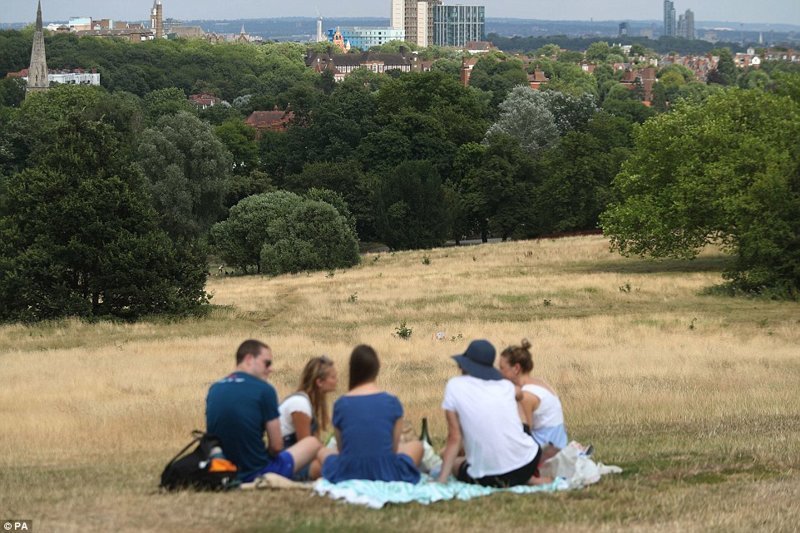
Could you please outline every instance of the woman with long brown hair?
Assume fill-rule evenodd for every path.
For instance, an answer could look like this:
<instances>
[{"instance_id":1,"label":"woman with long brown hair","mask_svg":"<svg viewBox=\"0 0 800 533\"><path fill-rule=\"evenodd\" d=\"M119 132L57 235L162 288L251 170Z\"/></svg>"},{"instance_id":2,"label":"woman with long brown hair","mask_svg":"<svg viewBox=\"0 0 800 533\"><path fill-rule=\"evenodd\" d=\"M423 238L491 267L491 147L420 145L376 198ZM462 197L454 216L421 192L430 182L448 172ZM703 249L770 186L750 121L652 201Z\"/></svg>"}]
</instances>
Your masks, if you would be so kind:
<instances>
[{"instance_id":1,"label":"woman with long brown hair","mask_svg":"<svg viewBox=\"0 0 800 533\"><path fill-rule=\"evenodd\" d=\"M403 425L403 408L398 398L382 390L377 384L380 362L374 349L366 345L359 345L352 352L349 365L349 391L334 403L333 422L337 440L338 451L322 448L318 454L318 459L322 464L322 473L325 479L334 483L350 479L359 479L385 481L401 481L416 483L421 479L418 467L424 452L421 441L400 442Z\"/></svg>"},{"instance_id":2,"label":"woman with long brown hair","mask_svg":"<svg viewBox=\"0 0 800 533\"><path fill-rule=\"evenodd\" d=\"M310 359L301 373L300 384L297 391L286 397L279 407L281 430L285 448L292 446L298 441L308 436L314 436L320 439L320 433L327 431L330 420L327 397L328 393L335 391L337 384L337 372L332 360L324 355ZM308 467L295 474L295 479L314 479L319 477L319 464Z\"/></svg>"}]
</instances>

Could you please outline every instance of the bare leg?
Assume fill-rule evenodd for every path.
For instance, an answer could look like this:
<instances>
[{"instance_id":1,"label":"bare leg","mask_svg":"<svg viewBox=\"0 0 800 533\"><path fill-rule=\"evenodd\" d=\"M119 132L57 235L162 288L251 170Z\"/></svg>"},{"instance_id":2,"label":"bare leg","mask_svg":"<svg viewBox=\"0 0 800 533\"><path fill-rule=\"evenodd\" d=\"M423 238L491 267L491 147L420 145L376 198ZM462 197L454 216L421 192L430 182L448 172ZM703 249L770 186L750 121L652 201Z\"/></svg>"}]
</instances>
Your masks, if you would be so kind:
<instances>
[{"instance_id":1,"label":"bare leg","mask_svg":"<svg viewBox=\"0 0 800 533\"><path fill-rule=\"evenodd\" d=\"M398 453L402 453L408 455L414 461L415 465L419 466L421 460L424 453L424 449L421 441L417 440L406 442L401 442L398 447Z\"/></svg>"},{"instance_id":2,"label":"bare leg","mask_svg":"<svg viewBox=\"0 0 800 533\"><path fill-rule=\"evenodd\" d=\"M466 461L466 459L464 456L460 456L455 459L451 473L454 477L458 477L458 473L462 466Z\"/></svg>"},{"instance_id":3,"label":"bare leg","mask_svg":"<svg viewBox=\"0 0 800 533\"><path fill-rule=\"evenodd\" d=\"M559 453L560 449L552 445L549 444L542 447L542 454L539 463L541 465Z\"/></svg>"},{"instance_id":4,"label":"bare leg","mask_svg":"<svg viewBox=\"0 0 800 533\"><path fill-rule=\"evenodd\" d=\"M328 457L339 454L337 450L331 449L323 446L319 450L315 458L310 465L309 474L310 479L314 480L320 478L322 474L322 465Z\"/></svg>"},{"instance_id":5,"label":"bare leg","mask_svg":"<svg viewBox=\"0 0 800 533\"><path fill-rule=\"evenodd\" d=\"M310 436L304 438L286 450L294 459L294 474L310 463L315 457L322 444L316 437Z\"/></svg>"},{"instance_id":6,"label":"bare leg","mask_svg":"<svg viewBox=\"0 0 800 533\"><path fill-rule=\"evenodd\" d=\"M553 482L553 478L549 477L539 477L533 476L528 480L527 485L543 485L548 484Z\"/></svg>"}]
</instances>

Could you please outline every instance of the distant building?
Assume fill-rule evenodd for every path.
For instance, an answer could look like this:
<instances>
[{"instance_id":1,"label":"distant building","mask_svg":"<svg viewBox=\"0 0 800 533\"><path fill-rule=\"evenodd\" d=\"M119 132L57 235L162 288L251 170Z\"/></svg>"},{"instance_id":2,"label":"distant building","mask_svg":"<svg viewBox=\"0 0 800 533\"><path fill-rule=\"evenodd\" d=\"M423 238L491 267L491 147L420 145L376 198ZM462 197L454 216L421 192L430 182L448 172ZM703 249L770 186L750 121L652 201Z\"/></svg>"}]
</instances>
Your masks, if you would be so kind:
<instances>
[{"instance_id":1,"label":"distant building","mask_svg":"<svg viewBox=\"0 0 800 533\"><path fill-rule=\"evenodd\" d=\"M83 69L63 70L54 69L56 70L48 70L47 78L49 84L82 85L91 85L100 86L100 74L95 70L87 71ZM28 82L30 79L30 69L23 69L17 72L8 72L6 78L16 78Z\"/></svg>"},{"instance_id":2,"label":"distant building","mask_svg":"<svg viewBox=\"0 0 800 533\"><path fill-rule=\"evenodd\" d=\"M46 61L46 56L45 45L43 36L41 2L38 2L36 21L31 54L31 59L27 78L26 76L27 88L26 95L33 92L37 92L46 91L49 87L49 79Z\"/></svg>"},{"instance_id":3,"label":"distant building","mask_svg":"<svg viewBox=\"0 0 800 533\"><path fill-rule=\"evenodd\" d=\"M366 28L355 27L333 30L328 30L328 41L335 43L337 30L341 36L343 44L347 43L351 47L355 47L363 50L367 50L372 47L382 45L394 40L398 40L402 41L405 37L404 30L389 27L381 28Z\"/></svg>"},{"instance_id":4,"label":"distant building","mask_svg":"<svg viewBox=\"0 0 800 533\"><path fill-rule=\"evenodd\" d=\"M156 39L164 38L163 13L163 8L161 0L154 0L153 6L151 10L150 23L150 27Z\"/></svg>"},{"instance_id":5,"label":"distant building","mask_svg":"<svg viewBox=\"0 0 800 533\"><path fill-rule=\"evenodd\" d=\"M684 15L685 23L685 29L683 37L687 39L694 40L696 37L695 24L695 20L693 10L687 9Z\"/></svg>"},{"instance_id":6,"label":"distant building","mask_svg":"<svg viewBox=\"0 0 800 533\"><path fill-rule=\"evenodd\" d=\"M318 16L316 26L316 42L323 42L325 39L323 35L323 20L321 16Z\"/></svg>"},{"instance_id":7,"label":"distant building","mask_svg":"<svg viewBox=\"0 0 800 533\"><path fill-rule=\"evenodd\" d=\"M535 90L539 90L543 84L549 83L549 78L547 78L543 71L539 70L535 70L533 74L528 74L528 79L531 89Z\"/></svg>"},{"instance_id":8,"label":"distant building","mask_svg":"<svg viewBox=\"0 0 800 533\"><path fill-rule=\"evenodd\" d=\"M391 0L390 27L395 30L403 30L405 41L424 47L434 44L434 9L441 4L443 0Z\"/></svg>"},{"instance_id":9,"label":"distant building","mask_svg":"<svg viewBox=\"0 0 800 533\"><path fill-rule=\"evenodd\" d=\"M74 32L80 37L90 36L108 38L118 38L127 40L133 43L148 41L153 39L154 35L151 30L142 28L133 28L129 27L124 29L102 30L86 30Z\"/></svg>"},{"instance_id":10,"label":"distant building","mask_svg":"<svg viewBox=\"0 0 800 533\"><path fill-rule=\"evenodd\" d=\"M781 61L793 63L800 63L800 52L792 49L777 50L769 49L764 54L763 60L774 61Z\"/></svg>"},{"instance_id":11,"label":"distant building","mask_svg":"<svg viewBox=\"0 0 800 533\"><path fill-rule=\"evenodd\" d=\"M75 32L91 30L93 29L92 17L71 17L69 20L67 25L71 32Z\"/></svg>"},{"instance_id":12,"label":"distant building","mask_svg":"<svg viewBox=\"0 0 800 533\"><path fill-rule=\"evenodd\" d=\"M433 63L420 60L418 56L404 51L399 54L368 52L330 55L326 53L310 53L306 59L306 65L318 73L330 72L337 82L344 80L347 76L358 69L366 69L376 73L385 73L391 70L398 70L402 72L423 71L429 70Z\"/></svg>"},{"instance_id":13,"label":"distant building","mask_svg":"<svg viewBox=\"0 0 800 533\"><path fill-rule=\"evenodd\" d=\"M234 39L234 42L246 44L247 43L253 43L258 42L263 40L263 38L256 36L252 36L246 32L244 25L242 25L240 32Z\"/></svg>"},{"instance_id":14,"label":"distant building","mask_svg":"<svg viewBox=\"0 0 800 533\"><path fill-rule=\"evenodd\" d=\"M485 41L485 6L469 6L457 5L449 6L437 5L434 9L434 35L433 44L440 46L463 47L470 41Z\"/></svg>"},{"instance_id":15,"label":"distant building","mask_svg":"<svg viewBox=\"0 0 800 533\"><path fill-rule=\"evenodd\" d=\"M627 22L623 22L619 23L618 36L623 37L628 35L629 29L629 23Z\"/></svg>"},{"instance_id":16,"label":"distant building","mask_svg":"<svg viewBox=\"0 0 800 533\"><path fill-rule=\"evenodd\" d=\"M695 39L695 34L694 15L691 10L687 10L684 14L679 15L676 32L676 36L691 40Z\"/></svg>"},{"instance_id":17,"label":"distant building","mask_svg":"<svg viewBox=\"0 0 800 533\"><path fill-rule=\"evenodd\" d=\"M494 46L492 42L486 41L470 41L465 44L464 49L467 52L472 55L479 54L487 53L493 50L497 50L497 47Z\"/></svg>"},{"instance_id":18,"label":"distant building","mask_svg":"<svg viewBox=\"0 0 800 533\"><path fill-rule=\"evenodd\" d=\"M663 7L664 12L663 15L663 35L669 37L676 37L676 12L674 6L674 2L670 0L664 0Z\"/></svg>"},{"instance_id":19,"label":"distant building","mask_svg":"<svg viewBox=\"0 0 800 533\"><path fill-rule=\"evenodd\" d=\"M276 107L271 111L254 111L244 122L257 130L257 139L266 131L284 132L294 117L293 112L289 110L281 111Z\"/></svg>"},{"instance_id":20,"label":"distant building","mask_svg":"<svg viewBox=\"0 0 800 533\"><path fill-rule=\"evenodd\" d=\"M478 62L478 58L472 57L463 57L462 62L460 77L462 83L465 87L469 85L470 80L472 71L474 67Z\"/></svg>"},{"instance_id":21,"label":"distant building","mask_svg":"<svg viewBox=\"0 0 800 533\"><path fill-rule=\"evenodd\" d=\"M345 40L344 36L338 27L331 37L331 41L336 48L343 52L349 51L350 47L349 42Z\"/></svg>"},{"instance_id":22,"label":"distant building","mask_svg":"<svg viewBox=\"0 0 800 533\"><path fill-rule=\"evenodd\" d=\"M202 39L206 37L205 31L200 26L186 26L174 24L175 25L171 25L166 35L168 39Z\"/></svg>"},{"instance_id":23,"label":"distant building","mask_svg":"<svg viewBox=\"0 0 800 533\"><path fill-rule=\"evenodd\" d=\"M98 20L93 20L92 25L92 30L105 30L114 29L114 21L110 19L102 19Z\"/></svg>"},{"instance_id":24,"label":"distant building","mask_svg":"<svg viewBox=\"0 0 800 533\"><path fill-rule=\"evenodd\" d=\"M219 98L207 93L201 93L197 94L189 95L188 100L202 110L222 104L222 100Z\"/></svg>"},{"instance_id":25,"label":"distant building","mask_svg":"<svg viewBox=\"0 0 800 533\"><path fill-rule=\"evenodd\" d=\"M715 43L719 41L719 37L716 31L712 30L707 30L701 35L703 35L702 39L711 43Z\"/></svg>"},{"instance_id":26,"label":"distant building","mask_svg":"<svg viewBox=\"0 0 800 533\"><path fill-rule=\"evenodd\" d=\"M620 82L622 85L630 89L634 89L638 87L642 88L642 100L644 104L648 106L651 104L653 96L653 88L656 82L656 67L647 67L640 69L630 69L625 71Z\"/></svg>"}]
</instances>

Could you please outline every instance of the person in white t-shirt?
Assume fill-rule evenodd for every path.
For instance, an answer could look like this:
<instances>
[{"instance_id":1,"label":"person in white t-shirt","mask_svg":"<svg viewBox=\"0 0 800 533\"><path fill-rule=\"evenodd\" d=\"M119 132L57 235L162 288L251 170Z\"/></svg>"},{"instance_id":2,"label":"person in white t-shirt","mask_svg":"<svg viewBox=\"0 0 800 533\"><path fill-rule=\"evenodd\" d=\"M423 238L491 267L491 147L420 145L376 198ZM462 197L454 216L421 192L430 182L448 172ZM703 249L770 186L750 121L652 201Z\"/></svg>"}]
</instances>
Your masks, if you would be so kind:
<instances>
[{"instance_id":1,"label":"person in white t-shirt","mask_svg":"<svg viewBox=\"0 0 800 533\"><path fill-rule=\"evenodd\" d=\"M295 443L310 435L320 438L320 434L328 429L330 418L327 398L327 394L336 390L337 384L337 372L332 360L325 356L318 356L308 361L301 374L300 384L297 391L286 397L278 408L281 430L285 448L291 447ZM294 479L299 480L317 479L321 474L321 466L318 461L314 461L308 466L295 474Z\"/></svg>"},{"instance_id":2,"label":"person in white t-shirt","mask_svg":"<svg viewBox=\"0 0 800 533\"><path fill-rule=\"evenodd\" d=\"M541 450L535 441L523 430L518 413L515 387L493 367L496 350L487 340L474 340L464 353L452 357L462 370L462 375L449 380L446 386L443 404L448 428L447 442L443 454L443 465L438 481L444 484L452 473L459 481L487 486L504 487L517 485L538 484L546 481L537 477ZM463 444L466 457L457 457Z\"/></svg>"}]
</instances>

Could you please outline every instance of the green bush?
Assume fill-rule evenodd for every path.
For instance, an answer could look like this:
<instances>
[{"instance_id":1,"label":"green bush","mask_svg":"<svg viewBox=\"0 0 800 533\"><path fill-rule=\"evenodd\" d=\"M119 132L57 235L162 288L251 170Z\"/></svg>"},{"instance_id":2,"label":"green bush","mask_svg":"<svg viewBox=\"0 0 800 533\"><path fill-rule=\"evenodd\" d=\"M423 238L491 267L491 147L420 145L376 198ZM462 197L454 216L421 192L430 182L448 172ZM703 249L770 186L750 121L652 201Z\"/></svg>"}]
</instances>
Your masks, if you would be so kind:
<instances>
[{"instance_id":1,"label":"green bush","mask_svg":"<svg viewBox=\"0 0 800 533\"><path fill-rule=\"evenodd\" d=\"M216 224L211 231L213 244L221 258L229 264L237 266L247 273L253 266L258 273L264 272L275 275L287 272L341 268L351 266L359 262L357 238L350 222L336 208L325 202L305 199L295 194L283 191L247 197L232 208L228 220Z\"/></svg>"}]
</instances>

